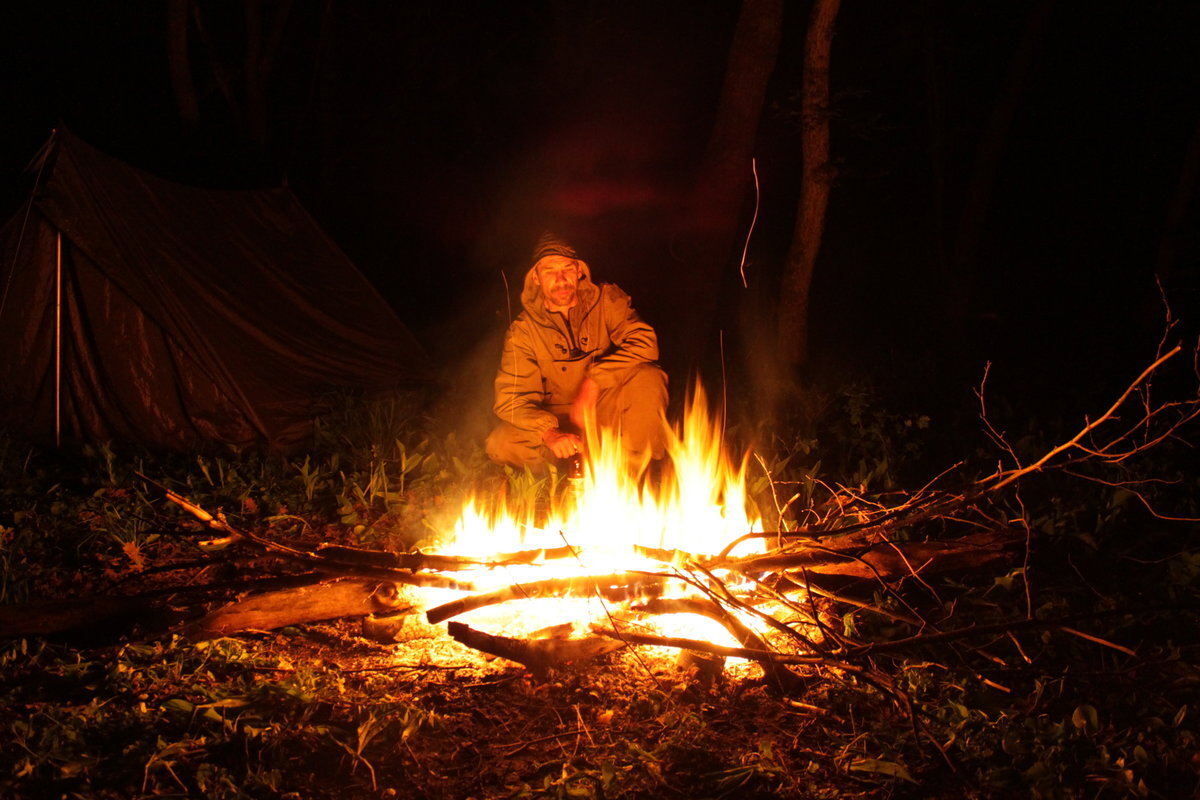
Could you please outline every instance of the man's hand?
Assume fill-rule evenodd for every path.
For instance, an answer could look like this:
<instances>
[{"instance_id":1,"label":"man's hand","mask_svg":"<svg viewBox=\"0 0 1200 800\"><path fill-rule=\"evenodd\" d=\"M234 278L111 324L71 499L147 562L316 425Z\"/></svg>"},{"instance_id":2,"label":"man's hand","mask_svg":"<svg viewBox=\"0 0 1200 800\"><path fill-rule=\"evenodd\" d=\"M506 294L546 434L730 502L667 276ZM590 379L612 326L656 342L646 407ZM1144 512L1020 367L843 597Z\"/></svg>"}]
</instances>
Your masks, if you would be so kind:
<instances>
[{"instance_id":1,"label":"man's hand","mask_svg":"<svg viewBox=\"0 0 1200 800\"><path fill-rule=\"evenodd\" d=\"M572 422L581 430L586 430L584 422L586 415L593 412L599 395L600 389L595 380L590 377L585 377L570 409L569 416Z\"/></svg>"},{"instance_id":2,"label":"man's hand","mask_svg":"<svg viewBox=\"0 0 1200 800\"><path fill-rule=\"evenodd\" d=\"M582 439L577 435L554 428L546 431L543 435L543 440L556 458L567 458L582 452Z\"/></svg>"}]
</instances>

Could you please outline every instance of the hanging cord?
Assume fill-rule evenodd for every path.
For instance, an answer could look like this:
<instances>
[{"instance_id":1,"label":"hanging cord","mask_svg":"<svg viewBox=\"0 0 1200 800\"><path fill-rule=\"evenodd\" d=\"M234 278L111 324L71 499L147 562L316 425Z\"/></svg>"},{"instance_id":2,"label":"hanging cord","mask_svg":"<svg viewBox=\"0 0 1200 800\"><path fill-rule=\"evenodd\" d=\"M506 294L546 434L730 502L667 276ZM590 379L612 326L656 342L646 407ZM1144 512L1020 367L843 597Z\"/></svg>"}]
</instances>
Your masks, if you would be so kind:
<instances>
[{"instance_id":1,"label":"hanging cord","mask_svg":"<svg viewBox=\"0 0 1200 800\"><path fill-rule=\"evenodd\" d=\"M36 157L39 161L38 169L34 184L30 193L9 272L6 278L3 293L0 297L0 319L2 319L13 277L15 273L17 264L29 218L46 163L49 158L49 152L57 137L57 130L52 130L50 139L47 144Z\"/></svg>"},{"instance_id":2,"label":"hanging cord","mask_svg":"<svg viewBox=\"0 0 1200 800\"><path fill-rule=\"evenodd\" d=\"M744 288L748 288L748 285L745 274L745 267L749 244L757 219L759 213L760 197L760 191L759 180L756 167L756 159L752 157L751 163L755 189L755 207L754 212L746 238L739 268Z\"/></svg>"}]
</instances>

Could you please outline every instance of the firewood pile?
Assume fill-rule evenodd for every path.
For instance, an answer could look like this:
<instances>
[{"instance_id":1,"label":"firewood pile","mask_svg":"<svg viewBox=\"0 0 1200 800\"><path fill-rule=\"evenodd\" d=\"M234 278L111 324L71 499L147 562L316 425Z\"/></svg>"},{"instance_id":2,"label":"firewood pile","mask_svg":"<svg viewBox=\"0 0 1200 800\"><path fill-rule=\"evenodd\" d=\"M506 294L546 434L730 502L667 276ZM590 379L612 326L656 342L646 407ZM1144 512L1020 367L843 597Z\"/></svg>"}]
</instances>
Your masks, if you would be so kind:
<instances>
[{"instance_id":1,"label":"firewood pile","mask_svg":"<svg viewBox=\"0 0 1200 800\"><path fill-rule=\"evenodd\" d=\"M392 643L414 635L442 635L483 653L522 664L536 674L586 662L623 647L658 646L719 659L735 657L756 661L783 681L788 665L830 659L850 645L832 622L837 604L873 610L886 617L920 624L915 615L862 600L880 589L900 597L905 583L941 573L980 570L1013 562L1023 538L1019 531L995 530L944 541L896 541L889 535L925 511L917 504L905 515L889 514L875 525L860 522L842 529L755 533L743 538L767 540L769 547L751 556L732 556L733 541L725 552L709 555L640 547L630 553L631 569L593 573L582 567L587 552L570 546L500 554L482 558L448 554L387 552L334 545L304 546L280 542L259 533L236 529L220 514L213 515L169 489L165 496L221 535L202 544L220 546L274 575L221 582L197 583L127 595L0 609L0 636L48 635L130 618L142 627L173 626L191 637L204 638L333 619L360 618L365 637ZM572 598L589 599L603 607L602 619L566 619L516 636L477 628L460 620L479 610L500 609L519 619L529 603ZM731 644L662 635L652 620L682 614L716 621L731 637ZM431 588L451 597L433 604L423 594ZM520 578L497 584L496 577L520 568ZM492 589L476 585L483 575Z\"/></svg>"}]
</instances>

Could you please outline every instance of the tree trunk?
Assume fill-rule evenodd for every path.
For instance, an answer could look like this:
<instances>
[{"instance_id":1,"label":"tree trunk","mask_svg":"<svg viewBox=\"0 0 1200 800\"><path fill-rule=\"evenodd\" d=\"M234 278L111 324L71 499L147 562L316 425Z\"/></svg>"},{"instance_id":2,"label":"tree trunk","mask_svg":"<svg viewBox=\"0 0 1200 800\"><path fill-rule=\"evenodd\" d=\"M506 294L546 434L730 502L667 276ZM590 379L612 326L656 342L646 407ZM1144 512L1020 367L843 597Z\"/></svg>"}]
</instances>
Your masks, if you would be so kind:
<instances>
[{"instance_id":1,"label":"tree trunk","mask_svg":"<svg viewBox=\"0 0 1200 800\"><path fill-rule=\"evenodd\" d=\"M732 228L744 199L751 171L750 165L768 81L773 71L781 37L783 6L781 0L744 0L730 51L716 119L706 152L704 165L700 180L700 200L716 221L724 222L726 228Z\"/></svg>"},{"instance_id":2,"label":"tree trunk","mask_svg":"<svg viewBox=\"0 0 1200 800\"><path fill-rule=\"evenodd\" d=\"M801 196L793 236L782 277L777 346L783 364L793 368L803 366L808 361L808 315L811 284L823 233L824 223L834 171L829 159L830 141L828 110L830 54L833 30L841 0L815 0L808 28L805 49L802 107L802 144L803 162Z\"/></svg>"},{"instance_id":3,"label":"tree trunk","mask_svg":"<svg viewBox=\"0 0 1200 800\"><path fill-rule=\"evenodd\" d=\"M268 128L267 85L278 47L292 7L292 0L281 0L275 6L275 12L269 27L264 28L262 0L246 0L244 8L246 37L242 74L245 100L245 123L248 137L257 154L263 156L268 148L270 133Z\"/></svg>"},{"instance_id":4,"label":"tree trunk","mask_svg":"<svg viewBox=\"0 0 1200 800\"><path fill-rule=\"evenodd\" d=\"M937 58L942 34L937 30L938 14L937 0L925 0L923 21L925 33L924 64L930 163L932 182L931 235L935 260L935 274L943 276L947 273L949 261L946 224L947 173L945 153L946 143L946 119L941 78L942 70Z\"/></svg>"},{"instance_id":5,"label":"tree trunk","mask_svg":"<svg viewBox=\"0 0 1200 800\"><path fill-rule=\"evenodd\" d=\"M1164 225L1157 249L1154 272L1157 279L1164 288L1168 289L1175 266L1179 242L1185 230L1184 222L1191 205L1200 172L1200 118L1195 126L1186 151L1175 188L1168 206Z\"/></svg>"},{"instance_id":6,"label":"tree trunk","mask_svg":"<svg viewBox=\"0 0 1200 800\"><path fill-rule=\"evenodd\" d=\"M190 0L170 0L168 7L166 35L166 47L169 72L177 113L186 131L190 134L197 126L199 113L197 96L193 79L188 51L188 19L191 6Z\"/></svg>"},{"instance_id":7,"label":"tree trunk","mask_svg":"<svg viewBox=\"0 0 1200 800\"><path fill-rule=\"evenodd\" d=\"M681 310L677 326L679 337L672 344L691 367L698 362L713 332L723 273L730 261L737 239L739 219L751 178L754 147L768 82L775 65L782 33L783 0L743 0L728 58L716 119L687 215L687 228L677 248L683 255L676 267L680 295L674 307Z\"/></svg>"},{"instance_id":8,"label":"tree trunk","mask_svg":"<svg viewBox=\"0 0 1200 800\"><path fill-rule=\"evenodd\" d=\"M1054 0L1040 0L1029 12L1021 35L1013 54L1004 83L994 102L986 125L979 138L969 184L963 199L956 238L948 271L943 280L946 291L944 315L946 342L962 341L966 332L966 325L974 299L979 246L986 217L1008 136L1034 66L1040 43L1044 36Z\"/></svg>"}]
</instances>

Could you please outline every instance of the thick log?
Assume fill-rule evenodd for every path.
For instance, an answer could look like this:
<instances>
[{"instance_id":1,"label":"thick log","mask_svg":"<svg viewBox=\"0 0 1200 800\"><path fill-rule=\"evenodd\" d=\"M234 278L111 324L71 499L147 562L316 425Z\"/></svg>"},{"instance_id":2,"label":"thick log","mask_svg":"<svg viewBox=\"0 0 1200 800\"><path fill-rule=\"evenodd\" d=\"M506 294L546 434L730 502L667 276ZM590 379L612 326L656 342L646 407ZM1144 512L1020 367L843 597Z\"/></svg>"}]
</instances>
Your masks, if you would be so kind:
<instances>
[{"instance_id":1,"label":"thick log","mask_svg":"<svg viewBox=\"0 0 1200 800\"><path fill-rule=\"evenodd\" d=\"M33 636L49 636L77 631L86 628L107 627L118 624L132 624L138 617L145 617L152 606L145 598L136 596L110 596L13 606L0 606L0 638L13 638Z\"/></svg>"},{"instance_id":2,"label":"thick log","mask_svg":"<svg viewBox=\"0 0 1200 800\"><path fill-rule=\"evenodd\" d=\"M343 580L257 594L216 609L187 627L186 634L196 639L226 635L245 630L269 630L297 624L349 617L360 617L383 611L397 612L411 604L393 583L365 580Z\"/></svg>"},{"instance_id":3,"label":"thick log","mask_svg":"<svg viewBox=\"0 0 1200 800\"><path fill-rule=\"evenodd\" d=\"M604 654L617 650L624 646L620 641L598 637L591 637L583 639L564 639L558 638L525 640L493 635L473 629L462 623L452 621L447 624L448 631L455 640L476 650L522 664L538 675L545 675L551 668L571 663L583 663Z\"/></svg>"},{"instance_id":4,"label":"thick log","mask_svg":"<svg viewBox=\"0 0 1200 800\"><path fill-rule=\"evenodd\" d=\"M65 600L0 607L0 638L59 635L96 637L109 633L116 637L121 631L137 626L150 630L161 630L188 618L195 618L205 612L202 604L206 598L233 593L286 588L313 584L322 578L316 573L162 588L126 595L90 596Z\"/></svg>"}]
</instances>

